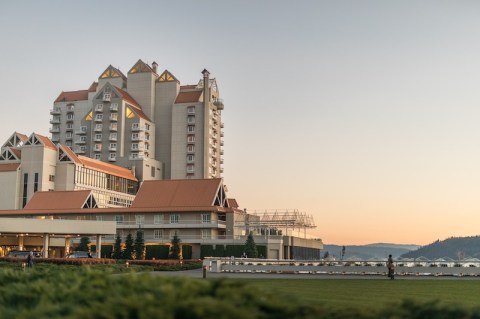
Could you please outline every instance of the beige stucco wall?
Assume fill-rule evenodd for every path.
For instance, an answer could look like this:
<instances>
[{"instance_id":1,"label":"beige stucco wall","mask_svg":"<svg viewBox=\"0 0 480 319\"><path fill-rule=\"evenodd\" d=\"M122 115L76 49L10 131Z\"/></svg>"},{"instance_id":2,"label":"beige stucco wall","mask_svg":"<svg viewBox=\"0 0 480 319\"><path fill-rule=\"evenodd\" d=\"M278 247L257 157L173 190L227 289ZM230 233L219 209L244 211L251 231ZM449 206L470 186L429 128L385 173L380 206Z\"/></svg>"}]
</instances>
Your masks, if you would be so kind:
<instances>
[{"instance_id":1,"label":"beige stucco wall","mask_svg":"<svg viewBox=\"0 0 480 319\"><path fill-rule=\"evenodd\" d=\"M20 204L20 170L15 170L17 171L3 172L0 173L0 185L2 185L2 190L0 193L0 209L18 209Z\"/></svg>"}]
</instances>

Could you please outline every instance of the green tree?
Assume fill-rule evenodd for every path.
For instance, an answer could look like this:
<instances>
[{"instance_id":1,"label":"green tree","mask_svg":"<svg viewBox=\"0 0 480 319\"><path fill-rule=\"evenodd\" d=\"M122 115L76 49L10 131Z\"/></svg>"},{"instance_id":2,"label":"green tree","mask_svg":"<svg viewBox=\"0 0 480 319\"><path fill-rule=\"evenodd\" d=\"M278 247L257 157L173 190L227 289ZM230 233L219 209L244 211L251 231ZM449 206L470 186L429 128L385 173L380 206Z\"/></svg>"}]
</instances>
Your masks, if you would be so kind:
<instances>
[{"instance_id":1,"label":"green tree","mask_svg":"<svg viewBox=\"0 0 480 319\"><path fill-rule=\"evenodd\" d=\"M141 260L145 259L145 247L144 234L142 230L138 230L136 233L135 244L135 256L137 260Z\"/></svg>"},{"instance_id":2,"label":"green tree","mask_svg":"<svg viewBox=\"0 0 480 319\"><path fill-rule=\"evenodd\" d=\"M245 245L244 249L246 254L248 258L257 258L258 256L258 252L253 236L252 232L250 232L245 243Z\"/></svg>"},{"instance_id":3,"label":"green tree","mask_svg":"<svg viewBox=\"0 0 480 319\"><path fill-rule=\"evenodd\" d=\"M126 238L125 243L125 248L123 251L123 258L129 260L133 259L134 247L134 242L133 237L131 233L129 233Z\"/></svg>"},{"instance_id":4,"label":"green tree","mask_svg":"<svg viewBox=\"0 0 480 319\"><path fill-rule=\"evenodd\" d=\"M175 233L171 241L170 253L169 254L169 259L180 259L180 251L181 251L180 247L180 243L181 241L178 236L176 232Z\"/></svg>"},{"instance_id":5,"label":"green tree","mask_svg":"<svg viewBox=\"0 0 480 319\"><path fill-rule=\"evenodd\" d=\"M77 249L77 251L89 251L89 247L90 241L89 237L81 237L80 243Z\"/></svg>"},{"instance_id":6,"label":"green tree","mask_svg":"<svg viewBox=\"0 0 480 319\"><path fill-rule=\"evenodd\" d=\"M121 238L118 232L115 240L113 256L114 259L121 259L122 257L121 239Z\"/></svg>"}]
</instances>

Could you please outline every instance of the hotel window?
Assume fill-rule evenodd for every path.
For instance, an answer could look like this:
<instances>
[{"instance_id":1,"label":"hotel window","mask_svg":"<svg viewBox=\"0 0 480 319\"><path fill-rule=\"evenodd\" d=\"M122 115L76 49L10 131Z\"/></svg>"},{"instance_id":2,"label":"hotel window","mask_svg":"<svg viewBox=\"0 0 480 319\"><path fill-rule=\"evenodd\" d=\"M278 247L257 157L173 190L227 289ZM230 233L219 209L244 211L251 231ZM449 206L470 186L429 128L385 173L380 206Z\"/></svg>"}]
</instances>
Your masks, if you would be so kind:
<instances>
[{"instance_id":1,"label":"hotel window","mask_svg":"<svg viewBox=\"0 0 480 319\"><path fill-rule=\"evenodd\" d=\"M103 125L101 124L96 124L95 127L95 131L101 131L103 129Z\"/></svg>"},{"instance_id":2,"label":"hotel window","mask_svg":"<svg viewBox=\"0 0 480 319\"><path fill-rule=\"evenodd\" d=\"M187 172L192 173L194 172L194 166L193 164L189 164L188 166L187 164Z\"/></svg>"},{"instance_id":3,"label":"hotel window","mask_svg":"<svg viewBox=\"0 0 480 319\"><path fill-rule=\"evenodd\" d=\"M162 239L163 237L163 230L161 229L155 229L154 232L154 239Z\"/></svg>"},{"instance_id":4,"label":"hotel window","mask_svg":"<svg viewBox=\"0 0 480 319\"><path fill-rule=\"evenodd\" d=\"M72 132L67 132L66 134L66 138L72 138Z\"/></svg>"},{"instance_id":5,"label":"hotel window","mask_svg":"<svg viewBox=\"0 0 480 319\"><path fill-rule=\"evenodd\" d=\"M103 111L103 104L97 104L95 108L96 111Z\"/></svg>"},{"instance_id":6,"label":"hotel window","mask_svg":"<svg viewBox=\"0 0 480 319\"><path fill-rule=\"evenodd\" d=\"M80 150L81 152L85 152L86 150L86 146L80 146Z\"/></svg>"},{"instance_id":7,"label":"hotel window","mask_svg":"<svg viewBox=\"0 0 480 319\"><path fill-rule=\"evenodd\" d=\"M179 215L177 214L171 214L170 217L170 222L171 224L178 223L179 221Z\"/></svg>"},{"instance_id":8,"label":"hotel window","mask_svg":"<svg viewBox=\"0 0 480 319\"><path fill-rule=\"evenodd\" d=\"M145 215L135 215L135 221L136 225L141 225L145 224Z\"/></svg>"},{"instance_id":9,"label":"hotel window","mask_svg":"<svg viewBox=\"0 0 480 319\"><path fill-rule=\"evenodd\" d=\"M195 131L195 126L191 125L190 124L187 128L187 132L190 133L194 133Z\"/></svg>"},{"instance_id":10,"label":"hotel window","mask_svg":"<svg viewBox=\"0 0 480 319\"><path fill-rule=\"evenodd\" d=\"M138 148L139 144L137 143L132 143L132 150L138 150L139 146Z\"/></svg>"},{"instance_id":11,"label":"hotel window","mask_svg":"<svg viewBox=\"0 0 480 319\"><path fill-rule=\"evenodd\" d=\"M211 223L211 214L209 213L206 213L202 214L202 223Z\"/></svg>"},{"instance_id":12,"label":"hotel window","mask_svg":"<svg viewBox=\"0 0 480 319\"><path fill-rule=\"evenodd\" d=\"M124 222L124 216L122 215L116 215L115 218L116 223L119 224L123 224Z\"/></svg>"},{"instance_id":13,"label":"hotel window","mask_svg":"<svg viewBox=\"0 0 480 319\"><path fill-rule=\"evenodd\" d=\"M34 176L34 192L37 192L38 190L39 174L40 173L35 173Z\"/></svg>"},{"instance_id":14,"label":"hotel window","mask_svg":"<svg viewBox=\"0 0 480 319\"><path fill-rule=\"evenodd\" d=\"M94 157L96 160L101 160L101 154L95 154Z\"/></svg>"},{"instance_id":15,"label":"hotel window","mask_svg":"<svg viewBox=\"0 0 480 319\"><path fill-rule=\"evenodd\" d=\"M195 150L195 146L193 145L188 145L187 147L187 151L190 152L194 152Z\"/></svg>"},{"instance_id":16,"label":"hotel window","mask_svg":"<svg viewBox=\"0 0 480 319\"><path fill-rule=\"evenodd\" d=\"M117 140L117 133L110 133L110 138L109 136L110 140Z\"/></svg>"},{"instance_id":17,"label":"hotel window","mask_svg":"<svg viewBox=\"0 0 480 319\"><path fill-rule=\"evenodd\" d=\"M109 148L109 150L115 151L117 147L117 144L115 143L110 143Z\"/></svg>"},{"instance_id":18,"label":"hotel window","mask_svg":"<svg viewBox=\"0 0 480 319\"><path fill-rule=\"evenodd\" d=\"M132 133L132 140L138 140L139 138L139 134L137 133Z\"/></svg>"},{"instance_id":19,"label":"hotel window","mask_svg":"<svg viewBox=\"0 0 480 319\"><path fill-rule=\"evenodd\" d=\"M53 175L49 175L49 180L50 182L54 182L55 180L55 176Z\"/></svg>"},{"instance_id":20,"label":"hotel window","mask_svg":"<svg viewBox=\"0 0 480 319\"><path fill-rule=\"evenodd\" d=\"M97 151L101 151L102 147L102 144L95 144L94 146L94 150Z\"/></svg>"},{"instance_id":21,"label":"hotel window","mask_svg":"<svg viewBox=\"0 0 480 319\"><path fill-rule=\"evenodd\" d=\"M97 221L103 221L104 220L102 215L97 215L96 218Z\"/></svg>"},{"instance_id":22,"label":"hotel window","mask_svg":"<svg viewBox=\"0 0 480 319\"><path fill-rule=\"evenodd\" d=\"M151 169L151 177L155 177L155 167L152 166Z\"/></svg>"},{"instance_id":23,"label":"hotel window","mask_svg":"<svg viewBox=\"0 0 480 319\"><path fill-rule=\"evenodd\" d=\"M138 130L139 128L139 123L132 123L132 130Z\"/></svg>"},{"instance_id":24,"label":"hotel window","mask_svg":"<svg viewBox=\"0 0 480 319\"><path fill-rule=\"evenodd\" d=\"M68 123L66 126L67 129L73 129L73 124L72 123Z\"/></svg>"},{"instance_id":25,"label":"hotel window","mask_svg":"<svg viewBox=\"0 0 480 319\"><path fill-rule=\"evenodd\" d=\"M163 214L158 214L154 215L154 224L163 224L164 216Z\"/></svg>"},{"instance_id":26,"label":"hotel window","mask_svg":"<svg viewBox=\"0 0 480 319\"><path fill-rule=\"evenodd\" d=\"M209 229L202 229L201 231L201 235L202 239L210 239L211 237L211 230Z\"/></svg>"},{"instance_id":27,"label":"hotel window","mask_svg":"<svg viewBox=\"0 0 480 319\"><path fill-rule=\"evenodd\" d=\"M102 137L102 134L95 134L95 140L97 141L101 141ZM84 136L80 137L83 138L87 138Z\"/></svg>"},{"instance_id":28,"label":"hotel window","mask_svg":"<svg viewBox=\"0 0 480 319\"><path fill-rule=\"evenodd\" d=\"M187 113L190 114L195 114L195 106L189 106L187 109Z\"/></svg>"},{"instance_id":29,"label":"hotel window","mask_svg":"<svg viewBox=\"0 0 480 319\"><path fill-rule=\"evenodd\" d=\"M188 155L187 156L187 162L194 162L194 155L190 155L192 154Z\"/></svg>"},{"instance_id":30,"label":"hotel window","mask_svg":"<svg viewBox=\"0 0 480 319\"><path fill-rule=\"evenodd\" d=\"M193 135L188 135L187 138L187 142L191 143L195 142L195 136Z\"/></svg>"},{"instance_id":31,"label":"hotel window","mask_svg":"<svg viewBox=\"0 0 480 319\"><path fill-rule=\"evenodd\" d=\"M72 141L66 141L66 145L71 148L72 146Z\"/></svg>"},{"instance_id":32,"label":"hotel window","mask_svg":"<svg viewBox=\"0 0 480 319\"><path fill-rule=\"evenodd\" d=\"M26 206L24 205L27 205L27 199L28 181L28 173L24 173L26 174L23 174L23 193L22 208Z\"/></svg>"},{"instance_id":33,"label":"hotel window","mask_svg":"<svg viewBox=\"0 0 480 319\"><path fill-rule=\"evenodd\" d=\"M87 137L85 136L80 136L80 141L82 142L86 142Z\"/></svg>"},{"instance_id":34,"label":"hotel window","mask_svg":"<svg viewBox=\"0 0 480 319\"><path fill-rule=\"evenodd\" d=\"M195 116L188 116L187 119L187 123L190 124L194 124L195 122Z\"/></svg>"},{"instance_id":35,"label":"hotel window","mask_svg":"<svg viewBox=\"0 0 480 319\"><path fill-rule=\"evenodd\" d=\"M96 114L95 116L95 120L102 120L103 118L103 114Z\"/></svg>"},{"instance_id":36,"label":"hotel window","mask_svg":"<svg viewBox=\"0 0 480 319\"><path fill-rule=\"evenodd\" d=\"M145 123L145 127L147 131L148 130L150 129L150 124Z\"/></svg>"},{"instance_id":37,"label":"hotel window","mask_svg":"<svg viewBox=\"0 0 480 319\"><path fill-rule=\"evenodd\" d=\"M116 160L116 153L109 153L109 160Z\"/></svg>"}]
</instances>

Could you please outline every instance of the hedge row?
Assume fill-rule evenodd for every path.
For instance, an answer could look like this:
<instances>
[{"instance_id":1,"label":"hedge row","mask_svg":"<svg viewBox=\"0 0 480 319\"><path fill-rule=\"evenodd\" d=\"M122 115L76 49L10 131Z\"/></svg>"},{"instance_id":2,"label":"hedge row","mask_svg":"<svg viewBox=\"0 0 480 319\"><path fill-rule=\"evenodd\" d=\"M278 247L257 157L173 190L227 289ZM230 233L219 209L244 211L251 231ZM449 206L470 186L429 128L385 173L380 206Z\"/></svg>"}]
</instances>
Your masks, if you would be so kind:
<instances>
[{"instance_id":1,"label":"hedge row","mask_svg":"<svg viewBox=\"0 0 480 319\"><path fill-rule=\"evenodd\" d=\"M245 250L245 245L201 245L201 258L210 257L230 257L232 256L237 257L241 257ZM266 251L266 246L257 245L258 256L264 258L267 256Z\"/></svg>"},{"instance_id":2,"label":"hedge row","mask_svg":"<svg viewBox=\"0 0 480 319\"><path fill-rule=\"evenodd\" d=\"M141 265L156 266L168 266L184 264L190 264L202 262L199 260L183 260L169 259L165 259L163 260L128 260L129 264Z\"/></svg>"},{"instance_id":3,"label":"hedge row","mask_svg":"<svg viewBox=\"0 0 480 319\"><path fill-rule=\"evenodd\" d=\"M84 265L105 264L114 264L117 262L113 259L109 259L101 258L102 259L94 258L34 258L34 263L45 263L61 265L61 264L70 265ZM19 263L26 262L26 258L8 257L0 257L0 261L4 261L8 262Z\"/></svg>"},{"instance_id":4,"label":"hedge row","mask_svg":"<svg viewBox=\"0 0 480 319\"><path fill-rule=\"evenodd\" d=\"M147 245L145 248L145 259L149 260L156 259L168 259L170 246L168 245ZM192 257L192 246L188 245L181 245L183 259L191 259Z\"/></svg>"}]
</instances>

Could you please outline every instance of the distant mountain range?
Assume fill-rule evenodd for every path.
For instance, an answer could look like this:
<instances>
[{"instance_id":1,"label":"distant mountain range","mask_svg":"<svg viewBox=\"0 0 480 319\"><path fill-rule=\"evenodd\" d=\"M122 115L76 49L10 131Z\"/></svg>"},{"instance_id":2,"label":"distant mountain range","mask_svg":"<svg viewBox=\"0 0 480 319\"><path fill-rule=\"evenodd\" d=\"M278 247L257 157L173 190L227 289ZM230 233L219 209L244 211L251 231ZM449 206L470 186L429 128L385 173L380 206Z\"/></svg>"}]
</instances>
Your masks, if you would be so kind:
<instances>
[{"instance_id":1,"label":"distant mountain range","mask_svg":"<svg viewBox=\"0 0 480 319\"><path fill-rule=\"evenodd\" d=\"M430 244L402 254L401 257L406 258L417 258L422 256L430 260L447 257L456 260L467 258L480 258L480 236L474 236L470 237L452 237L442 241L438 240Z\"/></svg>"},{"instance_id":2,"label":"distant mountain range","mask_svg":"<svg viewBox=\"0 0 480 319\"><path fill-rule=\"evenodd\" d=\"M372 244L364 245L345 245L345 254L342 259L346 260L354 258L358 258L363 260L374 259L384 259L390 254L392 254L393 258L397 258L404 254L422 247L418 245L405 244L377 243ZM342 255L342 245L331 245L325 244L322 253L322 258L327 251L330 256L334 255L333 256L337 259L341 259Z\"/></svg>"}]
</instances>

